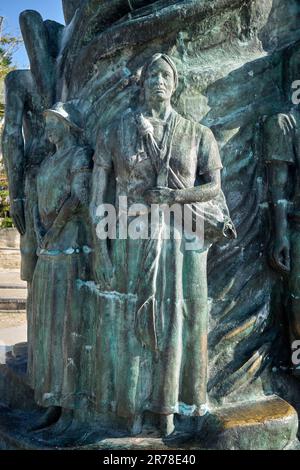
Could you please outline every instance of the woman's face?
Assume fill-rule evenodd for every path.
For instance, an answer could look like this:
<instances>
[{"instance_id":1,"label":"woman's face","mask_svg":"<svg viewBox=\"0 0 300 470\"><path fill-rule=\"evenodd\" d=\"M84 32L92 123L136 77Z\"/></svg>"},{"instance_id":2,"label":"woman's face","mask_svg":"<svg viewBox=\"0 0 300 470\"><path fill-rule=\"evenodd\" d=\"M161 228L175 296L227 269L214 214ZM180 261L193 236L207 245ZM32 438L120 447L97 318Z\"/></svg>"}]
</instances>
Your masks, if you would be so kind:
<instances>
[{"instance_id":1,"label":"woman's face","mask_svg":"<svg viewBox=\"0 0 300 470\"><path fill-rule=\"evenodd\" d=\"M55 145L62 141L64 137L66 130L65 126L64 125L59 118L55 118L57 117L50 115L46 115L46 130L47 136L50 142Z\"/></svg>"},{"instance_id":2,"label":"woman's face","mask_svg":"<svg viewBox=\"0 0 300 470\"><path fill-rule=\"evenodd\" d=\"M171 97L175 90L175 86L174 73L172 68L166 61L162 59L157 59L149 68L147 72L144 84L145 98L146 102L161 101L170 101Z\"/></svg>"}]
</instances>

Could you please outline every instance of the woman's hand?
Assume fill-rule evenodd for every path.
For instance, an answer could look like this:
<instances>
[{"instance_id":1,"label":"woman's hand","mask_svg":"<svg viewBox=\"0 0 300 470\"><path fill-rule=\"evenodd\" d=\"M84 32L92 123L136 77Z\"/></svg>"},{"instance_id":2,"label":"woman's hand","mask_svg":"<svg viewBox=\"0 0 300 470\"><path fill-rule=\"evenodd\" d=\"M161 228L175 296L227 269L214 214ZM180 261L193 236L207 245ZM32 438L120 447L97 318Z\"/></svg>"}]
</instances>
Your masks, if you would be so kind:
<instances>
[{"instance_id":1,"label":"woman's hand","mask_svg":"<svg viewBox=\"0 0 300 470\"><path fill-rule=\"evenodd\" d=\"M273 249L271 255L271 263L274 268L278 271L282 273L289 273L290 269L290 245L289 240L287 236L279 237L275 240Z\"/></svg>"},{"instance_id":2,"label":"woman's hand","mask_svg":"<svg viewBox=\"0 0 300 470\"><path fill-rule=\"evenodd\" d=\"M76 194L71 194L65 201L62 206L57 216L52 225L46 233L43 238L41 248L43 249L47 249L48 245L56 239L60 234L63 228L68 222L76 211L80 205L80 200Z\"/></svg>"},{"instance_id":3,"label":"woman's hand","mask_svg":"<svg viewBox=\"0 0 300 470\"><path fill-rule=\"evenodd\" d=\"M47 249L50 243L54 241L57 236L59 235L59 231L53 226L51 226L42 239L41 244L41 249Z\"/></svg>"},{"instance_id":4,"label":"woman's hand","mask_svg":"<svg viewBox=\"0 0 300 470\"><path fill-rule=\"evenodd\" d=\"M40 229L41 230L36 230L37 243L39 248L42 249L43 247L43 242L45 235L45 233Z\"/></svg>"},{"instance_id":5,"label":"woman's hand","mask_svg":"<svg viewBox=\"0 0 300 470\"><path fill-rule=\"evenodd\" d=\"M94 258L93 267L95 282L101 286L103 286L108 289L112 290L114 283L114 268L112 263L110 257L107 247L107 241L101 241L101 247L96 247L95 252Z\"/></svg>"},{"instance_id":6,"label":"woman's hand","mask_svg":"<svg viewBox=\"0 0 300 470\"><path fill-rule=\"evenodd\" d=\"M22 237L24 235L26 230L25 219L24 207L24 203L23 199L15 199L11 201L10 206L10 214L16 227L18 231Z\"/></svg>"},{"instance_id":7,"label":"woman's hand","mask_svg":"<svg viewBox=\"0 0 300 470\"><path fill-rule=\"evenodd\" d=\"M149 190L148 189L145 193L145 199L148 204L166 204L171 205L175 203L176 202L175 198L176 190L168 188L169 187L159 187Z\"/></svg>"}]
</instances>

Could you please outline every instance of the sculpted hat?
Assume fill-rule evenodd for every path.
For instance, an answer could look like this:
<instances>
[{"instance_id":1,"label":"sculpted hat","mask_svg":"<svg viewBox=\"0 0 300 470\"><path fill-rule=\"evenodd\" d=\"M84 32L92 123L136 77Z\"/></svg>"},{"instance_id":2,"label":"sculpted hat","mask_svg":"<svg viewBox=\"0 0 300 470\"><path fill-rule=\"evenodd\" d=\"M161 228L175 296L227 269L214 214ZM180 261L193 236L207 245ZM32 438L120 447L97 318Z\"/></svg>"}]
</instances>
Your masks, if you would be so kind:
<instances>
[{"instance_id":1,"label":"sculpted hat","mask_svg":"<svg viewBox=\"0 0 300 470\"><path fill-rule=\"evenodd\" d=\"M75 107L74 103L70 102L66 103L58 102L50 109L44 110L44 115L54 115L62 121L69 125L70 127L78 132L83 132L83 124L81 115L77 108Z\"/></svg>"},{"instance_id":2,"label":"sculpted hat","mask_svg":"<svg viewBox=\"0 0 300 470\"><path fill-rule=\"evenodd\" d=\"M178 74L176 66L172 59L166 54L161 53L157 53L152 56L148 62L143 66L140 79L141 86L143 86L146 78L147 73L149 69L156 61L160 59L165 61L171 68L173 71L174 77L175 89L177 88L178 84Z\"/></svg>"}]
</instances>

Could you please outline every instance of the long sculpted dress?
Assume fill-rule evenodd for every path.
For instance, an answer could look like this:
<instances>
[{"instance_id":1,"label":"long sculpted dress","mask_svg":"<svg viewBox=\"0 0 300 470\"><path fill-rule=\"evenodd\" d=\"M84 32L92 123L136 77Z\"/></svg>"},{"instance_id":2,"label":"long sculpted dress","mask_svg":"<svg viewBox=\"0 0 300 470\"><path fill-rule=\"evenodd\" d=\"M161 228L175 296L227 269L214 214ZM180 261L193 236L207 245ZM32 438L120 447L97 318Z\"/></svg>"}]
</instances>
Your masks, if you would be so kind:
<instances>
[{"instance_id":1,"label":"long sculpted dress","mask_svg":"<svg viewBox=\"0 0 300 470\"><path fill-rule=\"evenodd\" d=\"M171 239L163 239L160 232L164 223L161 216L156 239L123 239L119 236L110 242L112 260L115 270L115 278L111 293L99 292L100 331L97 337L97 374L96 394L98 411L112 412L126 419L139 415L146 410L162 414L203 415L206 410L208 306L207 301L207 254L211 241L207 241L193 250L185 249L186 238L174 239L175 226L170 223ZM167 121L149 119L153 130L151 138L139 130L141 116L129 109L121 119L100 135L95 155L95 164L113 172L116 182L116 206L120 196L127 196L129 205L140 202L146 205L143 194L148 189L152 189L159 184L173 189L193 187L203 174L222 168L218 147L212 133L208 128L185 119L173 110ZM215 223L221 237L226 234L230 221L223 193L207 205L211 224ZM159 149L164 149L165 163L159 172L154 165L155 141ZM143 231L143 224L137 216L128 217L128 226L135 222Z\"/></svg>"},{"instance_id":2,"label":"long sculpted dress","mask_svg":"<svg viewBox=\"0 0 300 470\"><path fill-rule=\"evenodd\" d=\"M90 155L85 148L75 146L63 151L57 152L43 161L37 176L37 192L39 220L46 231L50 228L65 203L71 195L71 190L75 177L77 182L76 189L76 196L80 202L79 206L65 222L58 236L50 241L46 249L38 249L38 260L33 279L33 343L34 355L32 367L32 384L37 402L43 406L59 406L70 409L89 407L92 396L90 383L94 338L93 310L81 290L80 283L90 278L90 246L89 223L87 213L89 184L91 169L91 160Z\"/></svg>"}]
</instances>

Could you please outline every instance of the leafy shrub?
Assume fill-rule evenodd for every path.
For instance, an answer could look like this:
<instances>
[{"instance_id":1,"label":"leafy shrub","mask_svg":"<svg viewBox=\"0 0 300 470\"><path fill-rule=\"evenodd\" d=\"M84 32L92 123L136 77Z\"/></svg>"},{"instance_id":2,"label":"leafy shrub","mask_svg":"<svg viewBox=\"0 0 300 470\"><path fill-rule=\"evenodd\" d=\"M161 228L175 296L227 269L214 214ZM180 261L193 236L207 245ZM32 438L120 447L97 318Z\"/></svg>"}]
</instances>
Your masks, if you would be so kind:
<instances>
[{"instance_id":1,"label":"leafy shrub","mask_svg":"<svg viewBox=\"0 0 300 470\"><path fill-rule=\"evenodd\" d=\"M0 218L5 218L9 216L9 209L10 211L9 204L9 195L8 190L4 189L2 190L0 190Z\"/></svg>"},{"instance_id":2,"label":"leafy shrub","mask_svg":"<svg viewBox=\"0 0 300 470\"><path fill-rule=\"evenodd\" d=\"M2 219L0 217L0 229L11 228L14 226L13 223L12 219L10 217L6 217Z\"/></svg>"}]
</instances>

